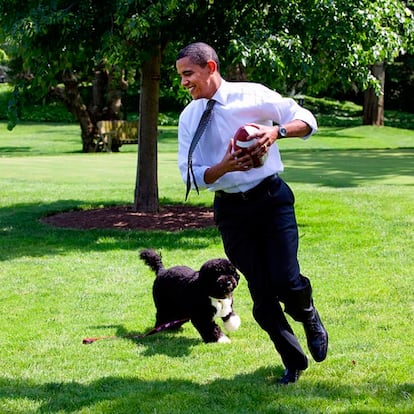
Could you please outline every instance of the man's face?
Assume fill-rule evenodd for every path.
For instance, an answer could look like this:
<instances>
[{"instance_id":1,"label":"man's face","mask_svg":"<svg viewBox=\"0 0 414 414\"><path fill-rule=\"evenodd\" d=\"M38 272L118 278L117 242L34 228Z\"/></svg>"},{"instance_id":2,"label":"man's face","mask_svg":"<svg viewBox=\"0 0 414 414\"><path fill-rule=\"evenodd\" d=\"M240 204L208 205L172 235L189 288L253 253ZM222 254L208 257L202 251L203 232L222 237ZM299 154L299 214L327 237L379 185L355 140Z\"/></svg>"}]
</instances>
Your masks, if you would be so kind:
<instances>
[{"instance_id":1,"label":"man's face","mask_svg":"<svg viewBox=\"0 0 414 414\"><path fill-rule=\"evenodd\" d=\"M205 68L191 62L189 57L185 57L177 60L176 65L177 71L181 79L181 83L190 93L194 100L202 98L210 99L214 94L216 90L216 87L213 81L213 77L215 72L215 64L209 61Z\"/></svg>"}]
</instances>

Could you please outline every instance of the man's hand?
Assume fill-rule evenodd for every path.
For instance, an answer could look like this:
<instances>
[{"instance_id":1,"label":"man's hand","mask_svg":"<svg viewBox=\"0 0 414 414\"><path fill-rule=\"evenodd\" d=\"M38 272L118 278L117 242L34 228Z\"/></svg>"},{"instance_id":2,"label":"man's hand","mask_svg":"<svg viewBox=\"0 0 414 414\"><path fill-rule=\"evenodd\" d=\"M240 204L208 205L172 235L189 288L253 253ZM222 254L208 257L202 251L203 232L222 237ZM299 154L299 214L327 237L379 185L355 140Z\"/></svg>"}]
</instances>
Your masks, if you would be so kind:
<instances>
[{"instance_id":1,"label":"man's hand","mask_svg":"<svg viewBox=\"0 0 414 414\"><path fill-rule=\"evenodd\" d=\"M212 184L218 179L225 174L229 172L238 171L246 171L250 170L253 166L252 157L248 154L242 156L242 150L233 151L233 140L230 141L225 154L222 160L217 164L207 169L205 173L204 179L207 184Z\"/></svg>"},{"instance_id":2,"label":"man's hand","mask_svg":"<svg viewBox=\"0 0 414 414\"><path fill-rule=\"evenodd\" d=\"M252 156L259 158L265 157L269 150L272 144L276 141L278 134L278 127L272 126L267 126L251 123L253 124L248 124L256 127L258 131L251 135L251 136L257 139L257 143L252 146L251 151Z\"/></svg>"}]
</instances>

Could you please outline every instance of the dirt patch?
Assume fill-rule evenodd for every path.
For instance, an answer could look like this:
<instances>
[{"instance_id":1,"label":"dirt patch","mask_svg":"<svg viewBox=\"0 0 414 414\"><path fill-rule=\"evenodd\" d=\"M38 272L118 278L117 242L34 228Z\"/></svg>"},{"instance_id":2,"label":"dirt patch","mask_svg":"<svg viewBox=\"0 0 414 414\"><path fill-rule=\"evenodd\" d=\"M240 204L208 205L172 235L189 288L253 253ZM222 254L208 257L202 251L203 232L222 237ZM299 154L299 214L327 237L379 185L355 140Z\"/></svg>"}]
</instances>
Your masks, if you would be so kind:
<instances>
[{"instance_id":1,"label":"dirt patch","mask_svg":"<svg viewBox=\"0 0 414 414\"><path fill-rule=\"evenodd\" d=\"M142 231L149 230L176 231L188 229L195 229L214 226L213 213L212 208L178 205L172 206L162 206L159 212L155 213L150 213L134 212L132 207L124 206L107 207L89 210L72 211L60 213L43 218L42 222L57 227L79 229L109 229L140 230Z\"/></svg>"}]
</instances>

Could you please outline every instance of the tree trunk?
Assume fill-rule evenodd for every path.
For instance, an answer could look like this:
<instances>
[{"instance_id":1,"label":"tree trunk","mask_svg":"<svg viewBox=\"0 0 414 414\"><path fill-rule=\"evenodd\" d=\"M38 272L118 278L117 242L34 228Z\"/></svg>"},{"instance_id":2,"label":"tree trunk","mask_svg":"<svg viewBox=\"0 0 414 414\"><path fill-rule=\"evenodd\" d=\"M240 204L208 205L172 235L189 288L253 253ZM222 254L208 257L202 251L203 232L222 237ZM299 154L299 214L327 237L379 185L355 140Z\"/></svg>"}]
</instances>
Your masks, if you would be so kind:
<instances>
[{"instance_id":1,"label":"tree trunk","mask_svg":"<svg viewBox=\"0 0 414 414\"><path fill-rule=\"evenodd\" d=\"M155 55L150 56L142 65L141 70L141 86L139 127L138 136L138 146L137 169L134 203L134 207L135 211L156 213L159 209L157 170L157 147L159 99L160 79L161 53L160 47L157 47Z\"/></svg>"},{"instance_id":2,"label":"tree trunk","mask_svg":"<svg viewBox=\"0 0 414 414\"><path fill-rule=\"evenodd\" d=\"M107 101L108 113L109 119L127 119L122 112L122 99L125 92L128 88L128 82L124 79L125 71L113 68L109 74L108 81Z\"/></svg>"},{"instance_id":3,"label":"tree trunk","mask_svg":"<svg viewBox=\"0 0 414 414\"><path fill-rule=\"evenodd\" d=\"M108 74L105 68L105 62L103 61L96 66L94 74L94 78L92 81L92 94L88 109L93 122L96 124L97 121L104 119L110 119L105 117L104 111L106 106L106 94L108 83Z\"/></svg>"},{"instance_id":4,"label":"tree trunk","mask_svg":"<svg viewBox=\"0 0 414 414\"><path fill-rule=\"evenodd\" d=\"M377 95L374 89L370 88L364 92L363 120L364 125L384 126L384 97L385 75L385 71L384 62L381 62L374 65L371 70L374 77L380 81L381 87L381 91L379 95Z\"/></svg>"},{"instance_id":5,"label":"tree trunk","mask_svg":"<svg viewBox=\"0 0 414 414\"><path fill-rule=\"evenodd\" d=\"M50 89L50 94L59 99L80 124L83 152L93 152L97 150L96 145L96 140L98 132L96 125L98 121L105 119L120 119L120 111L122 104L121 98L124 90L127 88L127 83L123 77L123 71L110 74L105 70L103 62L96 69L95 74L95 78L92 83L92 98L88 108L84 103L79 91L79 86L75 74L68 72L64 73L62 78L64 87L55 87ZM117 147L112 149L117 150Z\"/></svg>"},{"instance_id":6,"label":"tree trunk","mask_svg":"<svg viewBox=\"0 0 414 414\"><path fill-rule=\"evenodd\" d=\"M82 146L83 153L95 151L95 126L92 121L89 112L80 95L78 86L78 82L75 75L70 72L66 72L63 77L64 89L62 100L68 109L80 123L81 130ZM59 90L60 89L55 89L55 95Z\"/></svg>"}]
</instances>

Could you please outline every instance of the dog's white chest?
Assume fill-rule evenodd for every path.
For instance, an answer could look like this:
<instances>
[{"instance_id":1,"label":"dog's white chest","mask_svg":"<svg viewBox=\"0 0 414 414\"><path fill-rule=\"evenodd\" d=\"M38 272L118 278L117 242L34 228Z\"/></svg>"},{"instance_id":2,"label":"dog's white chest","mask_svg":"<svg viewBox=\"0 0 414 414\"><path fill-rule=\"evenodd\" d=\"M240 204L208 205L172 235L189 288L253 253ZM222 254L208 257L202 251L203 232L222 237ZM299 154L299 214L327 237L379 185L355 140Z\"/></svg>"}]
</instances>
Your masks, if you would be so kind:
<instances>
[{"instance_id":1,"label":"dog's white chest","mask_svg":"<svg viewBox=\"0 0 414 414\"><path fill-rule=\"evenodd\" d=\"M224 299L218 299L210 297L211 303L214 308L215 306L216 312L215 316L216 318L221 317L225 317L228 315L232 312L232 299L228 298Z\"/></svg>"}]
</instances>

